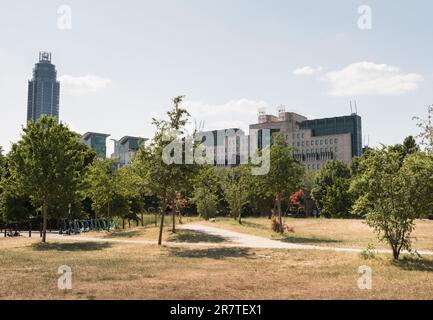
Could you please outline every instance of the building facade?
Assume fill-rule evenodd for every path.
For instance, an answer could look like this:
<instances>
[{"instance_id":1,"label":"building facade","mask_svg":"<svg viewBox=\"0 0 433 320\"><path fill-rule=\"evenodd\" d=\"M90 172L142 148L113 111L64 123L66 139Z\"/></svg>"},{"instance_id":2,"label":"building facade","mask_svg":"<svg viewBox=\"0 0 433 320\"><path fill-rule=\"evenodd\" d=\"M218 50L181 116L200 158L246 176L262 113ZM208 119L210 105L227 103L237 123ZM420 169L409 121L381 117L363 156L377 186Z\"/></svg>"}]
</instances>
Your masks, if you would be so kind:
<instances>
[{"instance_id":1,"label":"building facade","mask_svg":"<svg viewBox=\"0 0 433 320\"><path fill-rule=\"evenodd\" d=\"M232 128L228 129L224 129L211 131L200 132L201 137L201 141L205 147L206 151L206 154L210 155L213 159L213 165L220 167L233 167L248 161L249 147L249 136L244 134L246 133L238 128Z\"/></svg>"},{"instance_id":2,"label":"building facade","mask_svg":"<svg viewBox=\"0 0 433 320\"><path fill-rule=\"evenodd\" d=\"M86 132L82 137L82 141L90 148L94 149L96 153L96 157L99 159L106 159L107 157L107 146L106 142L107 138L111 135L107 134L91 132Z\"/></svg>"},{"instance_id":3,"label":"building facade","mask_svg":"<svg viewBox=\"0 0 433 320\"><path fill-rule=\"evenodd\" d=\"M51 53L45 52L39 52L39 61L35 66L33 70L33 78L28 83L27 121L35 121L44 115L53 116L59 119L59 106L60 84L57 80L57 72L55 66L51 62Z\"/></svg>"},{"instance_id":4,"label":"building facade","mask_svg":"<svg viewBox=\"0 0 433 320\"><path fill-rule=\"evenodd\" d=\"M362 155L362 128L361 117L356 114L352 114L347 116L309 120L305 117L296 113L290 112L280 109L277 116L266 114L263 112L259 113L259 118L257 124L250 125L250 130L270 129L272 134L278 132L283 135L288 145L294 148L294 158L305 165L307 170L318 170L329 160L341 160L348 165L353 157Z\"/></svg>"},{"instance_id":5,"label":"building facade","mask_svg":"<svg viewBox=\"0 0 433 320\"><path fill-rule=\"evenodd\" d=\"M131 163L135 157L141 145L144 144L147 139L138 137L126 136L118 140L114 140L114 152L111 156L112 159L116 161L118 168L121 168Z\"/></svg>"}]
</instances>

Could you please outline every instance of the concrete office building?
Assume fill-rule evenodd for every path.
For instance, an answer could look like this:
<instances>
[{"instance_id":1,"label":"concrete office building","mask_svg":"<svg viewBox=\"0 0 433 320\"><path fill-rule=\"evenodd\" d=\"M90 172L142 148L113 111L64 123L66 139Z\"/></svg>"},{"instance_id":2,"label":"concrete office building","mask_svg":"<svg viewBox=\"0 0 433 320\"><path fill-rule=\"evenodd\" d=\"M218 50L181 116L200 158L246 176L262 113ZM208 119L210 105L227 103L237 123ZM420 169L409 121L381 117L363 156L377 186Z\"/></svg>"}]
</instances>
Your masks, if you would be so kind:
<instances>
[{"instance_id":1,"label":"concrete office building","mask_svg":"<svg viewBox=\"0 0 433 320\"><path fill-rule=\"evenodd\" d=\"M248 137L240 128L231 128L229 129L225 129L201 132L202 138L201 140L205 146L207 154L213 154L214 160L214 165L218 167L231 167L236 166L244 162L248 161L249 144ZM208 136L213 141L207 141Z\"/></svg>"},{"instance_id":2,"label":"concrete office building","mask_svg":"<svg viewBox=\"0 0 433 320\"><path fill-rule=\"evenodd\" d=\"M319 170L326 161L334 159L341 160L348 165L353 157L362 155L362 134L361 117L356 114L345 116L319 119L309 120L304 116L291 112L286 112L282 107L277 116L267 114L264 112L260 112L257 124L250 125L250 130L270 129L272 134L278 132L283 135L287 143L295 149L294 156L297 160L304 164L307 170Z\"/></svg>"}]
</instances>

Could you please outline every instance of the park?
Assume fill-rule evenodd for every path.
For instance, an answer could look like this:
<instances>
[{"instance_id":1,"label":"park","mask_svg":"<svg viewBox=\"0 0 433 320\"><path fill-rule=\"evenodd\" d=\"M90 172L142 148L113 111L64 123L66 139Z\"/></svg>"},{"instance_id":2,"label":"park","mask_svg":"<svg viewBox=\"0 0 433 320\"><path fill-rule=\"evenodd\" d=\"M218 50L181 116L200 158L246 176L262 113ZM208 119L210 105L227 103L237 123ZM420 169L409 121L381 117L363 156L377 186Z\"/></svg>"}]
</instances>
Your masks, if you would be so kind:
<instances>
[{"instance_id":1,"label":"park","mask_svg":"<svg viewBox=\"0 0 433 320\"><path fill-rule=\"evenodd\" d=\"M181 106L183 97L176 97L166 119L154 120L155 135L150 144L141 146L134 160L125 167L117 168L112 159L97 159L93 150L82 143L78 135L52 117L44 117L29 124L7 155L0 154L0 226L2 233L0 239L0 299L191 299L274 299L433 299L433 223L432 219L433 205L433 167L431 123L421 121L419 141L410 135L400 144L369 149L348 165L338 160L330 160L317 172L307 171L293 156L293 150L278 133L272 136L272 143L257 153L267 152L270 160L269 173L254 176L254 163L222 169L206 164L168 164L163 161L164 149L176 140L181 143L190 137L185 127L190 116ZM164 138L171 129L181 134L168 141ZM68 286L60 285L66 276ZM433 108L429 108L430 120Z\"/></svg>"},{"instance_id":2,"label":"park","mask_svg":"<svg viewBox=\"0 0 433 320\"><path fill-rule=\"evenodd\" d=\"M42 244L39 237L32 238L24 237L0 239L0 277L3 288L0 299L203 299L433 299L433 259L432 255L410 256L393 263L390 253L377 254L366 260L360 252L334 251L333 248L365 248L371 242L377 250L388 248L378 243L371 229L358 220L316 219L285 219L295 228L295 233L275 236L269 228L270 224L267 218L246 218L241 226L231 218L216 219L215 223L195 218L186 218L175 234L168 230L164 234L164 245L159 247L156 240L159 230L149 218L149 225L120 229L112 233L94 231L74 236L48 237L48 244ZM231 231L289 244L316 246L330 250L316 250L296 249L253 247L237 243L235 239L189 230L187 225L202 226ZM432 221L422 220L417 222L414 247L418 250L427 251L433 247ZM373 271L373 286L371 290L360 290L357 286L358 266L369 265ZM58 275L57 270L60 265L69 265L72 270L72 290L58 290L57 285Z\"/></svg>"}]
</instances>

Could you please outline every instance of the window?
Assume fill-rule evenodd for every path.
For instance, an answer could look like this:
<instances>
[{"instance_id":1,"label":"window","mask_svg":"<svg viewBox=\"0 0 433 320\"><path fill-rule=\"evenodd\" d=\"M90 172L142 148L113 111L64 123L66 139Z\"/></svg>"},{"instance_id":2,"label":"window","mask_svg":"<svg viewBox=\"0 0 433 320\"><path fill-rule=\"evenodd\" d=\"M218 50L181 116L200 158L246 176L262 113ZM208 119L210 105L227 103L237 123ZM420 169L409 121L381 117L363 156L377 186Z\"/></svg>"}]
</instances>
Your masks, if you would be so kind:
<instances>
[{"instance_id":1,"label":"window","mask_svg":"<svg viewBox=\"0 0 433 320\"><path fill-rule=\"evenodd\" d=\"M300 134L297 134L297 139L300 139Z\"/></svg>"},{"instance_id":2,"label":"window","mask_svg":"<svg viewBox=\"0 0 433 320\"><path fill-rule=\"evenodd\" d=\"M302 133L302 140L304 137L304 133Z\"/></svg>"},{"instance_id":3,"label":"window","mask_svg":"<svg viewBox=\"0 0 433 320\"><path fill-rule=\"evenodd\" d=\"M319 142L317 139L315 142L316 146L320 143Z\"/></svg>"},{"instance_id":4,"label":"window","mask_svg":"<svg viewBox=\"0 0 433 320\"><path fill-rule=\"evenodd\" d=\"M323 140L320 140L320 145L323 145Z\"/></svg>"},{"instance_id":5,"label":"window","mask_svg":"<svg viewBox=\"0 0 433 320\"><path fill-rule=\"evenodd\" d=\"M303 140L301 144L303 147L305 144Z\"/></svg>"},{"instance_id":6,"label":"window","mask_svg":"<svg viewBox=\"0 0 433 320\"><path fill-rule=\"evenodd\" d=\"M309 146L309 141L306 141L306 146Z\"/></svg>"},{"instance_id":7,"label":"window","mask_svg":"<svg viewBox=\"0 0 433 320\"><path fill-rule=\"evenodd\" d=\"M328 139L325 139L325 145L329 144L328 143Z\"/></svg>"},{"instance_id":8,"label":"window","mask_svg":"<svg viewBox=\"0 0 433 320\"><path fill-rule=\"evenodd\" d=\"M336 138L334 141L335 145L336 144L338 143L338 139Z\"/></svg>"},{"instance_id":9,"label":"window","mask_svg":"<svg viewBox=\"0 0 433 320\"><path fill-rule=\"evenodd\" d=\"M333 140L331 138L330 140L330 144L333 144Z\"/></svg>"}]
</instances>

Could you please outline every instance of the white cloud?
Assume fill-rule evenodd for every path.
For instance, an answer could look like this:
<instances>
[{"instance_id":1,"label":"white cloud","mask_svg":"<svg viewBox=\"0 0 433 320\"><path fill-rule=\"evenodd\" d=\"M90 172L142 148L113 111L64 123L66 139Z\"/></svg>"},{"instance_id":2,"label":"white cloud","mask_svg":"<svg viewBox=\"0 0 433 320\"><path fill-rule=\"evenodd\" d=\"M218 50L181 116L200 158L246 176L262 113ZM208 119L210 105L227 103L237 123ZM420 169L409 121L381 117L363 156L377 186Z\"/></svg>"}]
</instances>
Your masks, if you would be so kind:
<instances>
[{"instance_id":1,"label":"white cloud","mask_svg":"<svg viewBox=\"0 0 433 320\"><path fill-rule=\"evenodd\" d=\"M309 66L305 66L294 70L292 73L293 75L300 76L311 76L320 73L322 70L323 72L323 67L317 67L317 68Z\"/></svg>"},{"instance_id":2,"label":"white cloud","mask_svg":"<svg viewBox=\"0 0 433 320\"><path fill-rule=\"evenodd\" d=\"M237 100L233 100L222 104L209 104L192 101L185 101L182 106L189 111L193 119L197 121L197 125L201 121L205 121L204 128L206 130L211 130L233 128L239 128L247 132L248 132L249 124L257 121L258 110L269 107L267 103L263 101L259 101L244 99Z\"/></svg>"},{"instance_id":3,"label":"white cloud","mask_svg":"<svg viewBox=\"0 0 433 320\"><path fill-rule=\"evenodd\" d=\"M382 64L376 64L372 62L359 62L350 65L340 70L327 73L322 79L326 81L332 86L328 94L335 96L373 95L400 95L408 92L415 91L418 87L418 83L423 80L421 75L414 73L402 73L398 67Z\"/></svg>"},{"instance_id":4,"label":"white cloud","mask_svg":"<svg viewBox=\"0 0 433 320\"><path fill-rule=\"evenodd\" d=\"M65 90L67 93L79 95L95 92L101 90L110 84L111 80L108 78L101 77L92 75L80 76L77 77L69 75L64 75L58 78L60 82L62 90Z\"/></svg>"}]
</instances>

